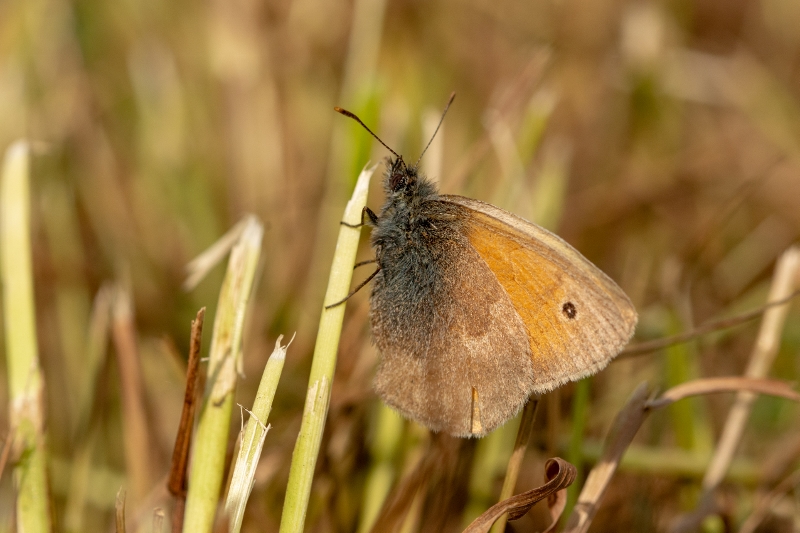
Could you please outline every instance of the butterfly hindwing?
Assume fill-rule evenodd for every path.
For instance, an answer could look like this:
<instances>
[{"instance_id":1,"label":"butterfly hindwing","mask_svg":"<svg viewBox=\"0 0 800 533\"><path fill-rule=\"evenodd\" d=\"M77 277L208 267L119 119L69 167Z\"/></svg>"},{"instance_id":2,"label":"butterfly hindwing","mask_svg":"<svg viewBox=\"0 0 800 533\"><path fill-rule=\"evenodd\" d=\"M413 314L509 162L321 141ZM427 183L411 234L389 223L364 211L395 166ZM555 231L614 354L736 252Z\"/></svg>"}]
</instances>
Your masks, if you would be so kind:
<instances>
[{"instance_id":1,"label":"butterfly hindwing","mask_svg":"<svg viewBox=\"0 0 800 533\"><path fill-rule=\"evenodd\" d=\"M373 333L382 357L375 379L375 389L384 401L405 415L436 431L444 431L457 436L482 436L514 416L525 403L533 387L534 373L526 330L509 297L478 253L460 231L444 231L440 226L438 231L429 233L417 246L404 248L402 255L385 262L385 266L375 279L371 301L371 317ZM409 283L414 286L413 292L408 290Z\"/></svg>"}]
</instances>

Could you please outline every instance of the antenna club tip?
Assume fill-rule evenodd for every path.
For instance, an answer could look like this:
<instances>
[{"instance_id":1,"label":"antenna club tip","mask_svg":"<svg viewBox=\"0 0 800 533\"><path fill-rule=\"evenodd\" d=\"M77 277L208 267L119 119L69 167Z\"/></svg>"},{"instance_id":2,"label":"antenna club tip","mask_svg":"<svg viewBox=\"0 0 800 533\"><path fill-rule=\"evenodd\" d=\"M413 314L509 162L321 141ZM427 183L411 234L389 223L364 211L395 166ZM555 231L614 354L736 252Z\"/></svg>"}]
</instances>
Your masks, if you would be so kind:
<instances>
[{"instance_id":1,"label":"antenna club tip","mask_svg":"<svg viewBox=\"0 0 800 533\"><path fill-rule=\"evenodd\" d=\"M335 105L334 110L337 112L343 115L356 120L356 121L361 122L359 118L353 113L343 108L336 106Z\"/></svg>"}]
</instances>

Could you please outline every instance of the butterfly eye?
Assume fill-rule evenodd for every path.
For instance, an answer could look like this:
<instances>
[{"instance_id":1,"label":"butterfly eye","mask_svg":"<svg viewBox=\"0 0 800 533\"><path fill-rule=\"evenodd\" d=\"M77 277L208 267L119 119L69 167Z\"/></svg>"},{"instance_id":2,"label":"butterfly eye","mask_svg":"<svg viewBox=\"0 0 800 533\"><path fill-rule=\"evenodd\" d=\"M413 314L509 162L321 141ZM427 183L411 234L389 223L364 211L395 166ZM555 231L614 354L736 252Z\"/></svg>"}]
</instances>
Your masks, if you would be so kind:
<instances>
[{"instance_id":1,"label":"butterfly eye","mask_svg":"<svg viewBox=\"0 0 800 533\"><path fill-rule=\"evenodd\" d=\"M399 172L397 172L392 174L390 182L390 186L393 191L397 191L404 186L405 186L406 182L404 174Z\"/></svg>"}]
</instances>

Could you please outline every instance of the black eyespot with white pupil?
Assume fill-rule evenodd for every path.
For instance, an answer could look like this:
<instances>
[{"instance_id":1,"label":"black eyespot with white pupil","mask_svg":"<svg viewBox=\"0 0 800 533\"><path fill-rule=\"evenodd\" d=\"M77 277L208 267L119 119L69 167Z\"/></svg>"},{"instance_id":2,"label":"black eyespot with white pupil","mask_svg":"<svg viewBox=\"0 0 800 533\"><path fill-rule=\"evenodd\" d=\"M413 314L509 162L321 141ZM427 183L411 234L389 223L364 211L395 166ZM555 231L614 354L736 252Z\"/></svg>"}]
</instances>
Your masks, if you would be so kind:
<instances>
[{"instance_id":1,"label":"black eyespot with white pupil","mask_svg":"<svg viewBox=\"0 0 800 533\"><path fill-rule=\"evenodd\" d=\"M577 314L577 310L575 306L572 302L565 302L562 307L562 312L566 318L571 320L575 318Z\"/></svg>"}]
</instances>

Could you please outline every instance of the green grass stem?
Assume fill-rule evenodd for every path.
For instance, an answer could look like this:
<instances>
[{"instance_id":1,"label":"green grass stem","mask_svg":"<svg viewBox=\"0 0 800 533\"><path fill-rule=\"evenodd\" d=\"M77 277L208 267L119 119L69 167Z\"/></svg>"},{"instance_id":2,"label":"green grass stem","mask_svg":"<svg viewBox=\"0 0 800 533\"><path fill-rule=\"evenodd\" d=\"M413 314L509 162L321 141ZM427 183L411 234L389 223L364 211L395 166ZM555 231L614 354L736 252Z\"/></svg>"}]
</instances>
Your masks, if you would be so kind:
<instances>
[{"instance_id":1,"label":"green grass stem","mask_svg":"<svg viewBox=\"0 0 800 533\"><path fill-rule=\"evenodd\" d=\"M674 403L668 407L671 423L677 445L683 449L690 450L695 449L695 439L694 426L695 414L699 408L696 397L686 401ZM696 376L691 367L691 358L686 344L677 344L666 349L666 357L664 358L666 387L669 388L688 381ZM672 335L683 329L675 315L670 313L670 328L667 335Z\"/></svg>"},{"instance_id":2,"label":"green grass stem","mask_svg":"<svg viewBox=\"0 0 800 533\"><path fill-rule=\"evenodd\" d=\"M254 476L268 428L267 423L277 387L283 368L287 349L291 341L285 346L281 346L282 335L277 339L274 351L267 361L250 415L242 436L239 452L235 464L225 505L225 510L229 520L229 532L236 533L240 532L245 507L254 483Z\"/></svg>"},{"instance_id":3,"label":"green grass stem","mask_svg":"<svg viewBox=\"0 0 800 533\"><path fill-rule=\"evenodd\" d=\"M569 444L566 459L577 468L577 477L575 482L567 488L568 500L562 516L569 516L577 500L582 486L584 469L583 445L589 408L589 400L590 378L576 381L572 406L571 429Z\"/></svg>"},{"instance_id":4,"label":"green grass stem","mask_svg":"<svg viewBox=\"0 0 800 533\"><path fill-rule=\"evenodd\" d=\"M51 532L50 504L48 497L43 401L44 383L39 359L35 324L30 217L30 151L26 141L16 141L6 152L0 186L0 267L3 291L3 308L9 387L9 419L15 438L12 456L15 462L14 475L16 494L16 530L28 533Z\"/></svg>"},{"instance_id":5,"label":"green grass stem","mask_svg":"<svg viewBox=\"0 0 800 533\"><path fill-rule=\"evenodd\" d=\"M376 406L376 412L373 437L369 448L372 459L365 483L358 532L367 533L371 530L396 477L396 461L400 448L405 424L400 415L380 401Z\"/></svg>"},{"instance_id":6,"label":"green grass stem","mask_svg":"<svg viewBox=\"0 0 800 533\"><path fill-rule=\"evenodd\" d=\"M336 364L339 340L344 317L345 304L328 309L323 307L315 347L301 427L294 449L280 526L280 533L302 532L304 525L313 477L330 399L330 389ZM331 304L341 300L348 294L360 237L360 229L341 225L331 268L328 285L323 305ZM360 222L362 210L366 203L369 181L376 167L362 170L358 178L353 194L345 209L343 220L354 225Z\"/></svg>"}]
</instances>

